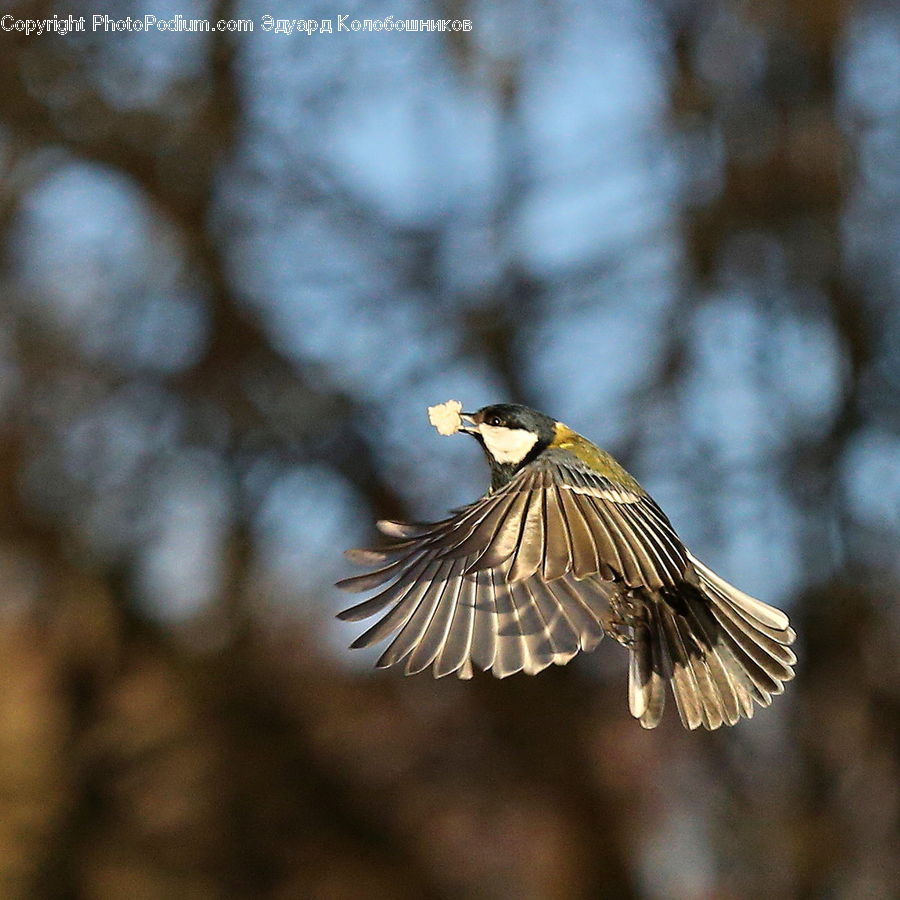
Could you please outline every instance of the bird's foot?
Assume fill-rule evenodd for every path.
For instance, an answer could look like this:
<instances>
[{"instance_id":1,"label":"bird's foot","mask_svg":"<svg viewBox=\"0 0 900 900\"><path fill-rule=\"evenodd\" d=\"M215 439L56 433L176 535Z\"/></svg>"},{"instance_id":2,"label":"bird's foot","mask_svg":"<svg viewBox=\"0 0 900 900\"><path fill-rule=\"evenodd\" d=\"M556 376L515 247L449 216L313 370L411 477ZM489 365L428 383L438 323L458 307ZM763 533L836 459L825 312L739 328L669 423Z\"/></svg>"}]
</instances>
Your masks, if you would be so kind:
<instances>
[{"instance_id":1,"label":"bird's foot","mask_svg":"<svg viewBox=\"0 0 900 900\"><path fill-rule=\"evenodd\" d=\"M611 638L624 647L629 650L633 650L635 646L635 641L632 635L630 626L623 622L617 621L613 621L608 632Z\"/></svg>"},{"instance_id":2,"label":"bird's foot","mask_svg":"<svg viewBox=\"0 0 900 900\"><path fill-rule=\"evenodd\" d=\"M618 595L610 601L610 616L604 624L605 632L614 640L622 646L630 650L634 649L635 644L633 630L639 621L637 605L626 595Z\"/></svg>"}]
</instances>

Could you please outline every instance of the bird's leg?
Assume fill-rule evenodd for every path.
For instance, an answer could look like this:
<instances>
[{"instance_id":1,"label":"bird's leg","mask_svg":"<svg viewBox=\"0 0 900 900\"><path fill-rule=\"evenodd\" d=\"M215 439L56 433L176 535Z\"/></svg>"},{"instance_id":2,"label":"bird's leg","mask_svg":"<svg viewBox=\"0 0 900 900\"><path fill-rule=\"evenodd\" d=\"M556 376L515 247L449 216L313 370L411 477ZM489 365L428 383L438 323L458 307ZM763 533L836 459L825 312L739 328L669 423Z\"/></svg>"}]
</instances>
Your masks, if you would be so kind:
<instances>
[{"instance_id":1,"label":"bird's leg","mask_svg":"<svg viewBox=\"0 0 900 900\"><path fill-rule=\"evenodd\" d=\"M604 631L617 642L628 649L634 649L633 629L639 622L639 606L634 597L629 593L614 595L610 601L610 613L603 623Z\"/></svg>"}]
</instances>

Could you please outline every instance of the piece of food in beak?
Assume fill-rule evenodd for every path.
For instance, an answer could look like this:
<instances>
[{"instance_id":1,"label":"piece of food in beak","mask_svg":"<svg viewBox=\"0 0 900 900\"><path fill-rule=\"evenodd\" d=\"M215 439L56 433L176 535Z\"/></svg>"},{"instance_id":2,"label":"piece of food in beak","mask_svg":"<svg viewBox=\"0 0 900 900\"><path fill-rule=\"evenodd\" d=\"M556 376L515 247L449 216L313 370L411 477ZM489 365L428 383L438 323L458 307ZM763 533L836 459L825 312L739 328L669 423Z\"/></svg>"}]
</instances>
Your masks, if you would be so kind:
<instances>
[{"instance_id":1,"label":"piece of food in beak","mask_svg":"<svg viewBox=\"0 0 900 900\"><path fill-rule=\"evenodd\" d=\"M457 433L462 427L461 411L462 405L459 401L449 400L444 403L428 407L428 414L429 422L435 427L439 434L447 436Z\"/></svg>"}]
</instances>

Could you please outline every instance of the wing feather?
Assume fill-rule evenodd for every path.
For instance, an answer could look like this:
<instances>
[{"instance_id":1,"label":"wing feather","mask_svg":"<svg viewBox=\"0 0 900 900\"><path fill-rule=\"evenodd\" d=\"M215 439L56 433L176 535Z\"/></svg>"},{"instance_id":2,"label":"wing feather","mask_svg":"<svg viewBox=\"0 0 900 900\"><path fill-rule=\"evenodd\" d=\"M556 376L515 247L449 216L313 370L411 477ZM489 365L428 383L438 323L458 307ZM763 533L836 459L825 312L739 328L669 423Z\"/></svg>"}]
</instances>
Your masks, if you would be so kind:
<instances>
[{"instance_id":1,"label":"wing feather","mask_svg":"<svg viewBox=\"0 0 900 900\"><path fill-rule=\"evenodd\" d=\"M517 498L517 493L508 491L495 495L491 495L479 502L462 510L456 518L439 524L429 542L442 555L464 556L470 554L480 554L494 541L513 504Z\"/></svg>"},{"instance_id":2,"label":"wing feather","mask_svg":"<svg viewBox=\"0 0 900 900\"><path fill-rule=\"evenodd\" d=\"M538 579L533 579L526 583L535 597L547 625L556 653L571 656L583 648L582 634L590 634L599 624L589 614L579 600L564 593L561 599L555 591L563 586L561 581L548 583Z\"/></svg>"},{"instance_id":3,"label":"wing feather","mask_svg":"<svg viewBox=\"0 0 900 900\"><path fill-rule=\"evenodd\" d=\"M483 671L491 670L496 658L498 622L499 618L496 605L496 591L490 571L468 576L476 581L475 603L471 655L472 662Z\"/></svg>"},{"instance_id":4,"label":"wing feather","mask_svg":"<svg viewBox=\"0 0 900 900\"><path fill-rule=\"evenodd\" d=\"M337 582L336 586L350 592L362 592L370 590L387 582L408 569L423 556L425 551L413 552L408 556L390 565L365 574L350 577Z\"/></svg>"},{"instance_id":5,"label":"wing feather","mask_svg":"<svg viewBox=\"0 0 900 900\"><path fill-rule=\"evenodd\" d=\"M652 543L635 523L630 514L630 505L626 503L615 503L608 500L595 501L595 505L604 511L608 522L613 523L621 542L620 546L624 552L629 552L639 570L635 583L628 583L631 587L642 586L654 589L662 586L664 582L659 573L665 568L657 564L651 556Z\"/></svg>"},{"instance_id":6,"label":"wing feather","mask_svg":"<svg viewBox=\"0 0 900 900\"><path fill-rule=\"evenodd\" d=\"M460 579L460 587L452 620L445 642L434 664L435 678L460 671L470 658L474 633L476 594L476 582L472 576L464 576Z\"/></svg>"},{"instance_id":7,"label":"wing feather","mask_svg":"<svg viewBox=\"0 0 900 900\"><path fill-rule=\"evenodd\" d=\"M559 664L566 662L580 650L580 641L577 631L572 625L565 611L555 600L546 588L546 584L539 579L529 579L522 582L522 589L526 591L534 608L540 617L543 631L547 638L550 661Z\"/></svg>"},{"instance_id":8,"label":"wing feather","mask_svg":"<svg viewBox=\"0 0 900 900\"><path fill-rule=\"evenodd\" d=\"M532 491L528 497L528 505L522 520L521 528L507 577L507 581L516 582L529 577L534 574L542 567L545 551L544 505L546 489Z\"/></svg>"},{"instance_id":9,"label":"wing feather","mask_svg":"<svg viewBox=\"0 0 900 900\"><path fill-rule=\"evenodd\" d=\"M552 483L543 493L544 538L545 544L542 572L543 580L550 581L562 577L573 569L573 556L568 526L565 518L559 488Z\"/></svg>"},{"instance_id":10,"label":"wing feather","mask_svg":"<svg viewBox=\"0 0 900 900\"><path fill-rule=\"evenodd\" d=\"M606 541L601 551L604 559L608 554L610 561L610 565L622 578L629 587L640 586L644 580L634 549L623 534L615 517L608 514L607 510L598 501L591 497L585 496L578 499L584 502L592 513L589 523L599 550L602 542Z\"/></svg>"},{"instance_id":11,"label":"wing feather","mask_svg":"<svg viewBox=\"0 0 900 900\"><path fill-rule=\"evenodd\" d=\"M491 539L485 543L484 549L466 571L470 572L497 567L507 560L517 548L522 529L522 519L531 497L528 492L522 491L514 494L503 518L497 526Z\"/></svg>"},{"instance_id":12,"label":"wing feather","mask_svg":"<svg viewBox=\"0 0 900 900\"><path fill-rule=\"evenodd\" d=\"M508 588L518 611L519 627L524 649L524 660L523 671L527 674L536 674L554 662L556 656L552 640L546 623L525 580L508 583Z\"/></svg>"},{"instance_id":13,"label":"wing feather","mask_svg":"<svg viewBox=\"0 0 900 900\"><path fill-rule=\"evenodd\" d=\"M594 573L603 571L612 577L613 573L609 563L602 562L599 550L595 542L585 513L577 502L574 494L567 490L560 490L561 506L568 529L572 551L572 569L576 578L583 579Z\"/></svg>"},{"instance_id":14,"label":"wing feather","mask_svg":"<svg viewBox=\"0 0 900 900\"><path fill-rule=\"evenodd\" d=\"M391 538L417 538L429 533L434 526L430 524L420 523L407 523L390 520L380 520L376 522L376 527L385 535Z\"/></svg>"},{"instance_id":15,"label":"wing feather","mask_svg":"<svg viewBox=\"0 0 900 900\"><path fill-rule=\"evenodd\" d=\"M498 614L497 631L497 649L492 671L496 677L502 678L522 670L526 663L526 650L519 620L518 610L508 583L497 586L497 574L495 570L490 570L488 574L494 582L494 596Z\"/></svg>"},{"instance_id":16,"label":"wing feather","mask_svg":"<svg viewBox=\"0 0 900 900\"><path fill-rule=\"evenodd\" d=\"M620 504L619 509L622 516L627 521L636 540L645 551L649 572L644 586L656 589L668 583L678 583L683 577L681 568L672 557L665 540L649 519L643 515L642 507L637 504Z\"/></svg>"},{"instance_id":17,"label":"wing feather","mask_svg":"<svg viewBox=\"0 0 900 900\"><path fill-rule=\"evenodd\" d=\"M404 634L417 628L428 606L428 599L435 596L434 583L443 584L437 577L442 568L448 568L447 564L432 561L423 571L420 579L410 578L409 583L390 612L356 640L350 647L357 648L379 642L392 634L399 629L400 633L386 652L378 664L380 668L398 661L391 656L396 652L395 645L399 647L404 645ZM406 642L408 651L411 644Z\"/></svg>"},{"instance_id":18,"label":"wing feather","mask_svg":"<svg viewBox=\"0 0 900 900\"><path fill-rule=\"evenodd\" d=\"M461 577L464 561L463 559L453 561L440 589L430 617L424 629L413 645L412 650L407 659L405 670L407 675L420 673L433 663L441 650L448 636L453 617L457 607L463 579Z\"/></svg>"},{"instance_id":19,"label":"wing feather","mask_svg":"<svg viewBox=\"0 0 900 900\"><path fill-rule=\"evenodd\" d=\"M427 554L423 554L418 561L412 564L397 581L374 596L339 613L339 619L350 621L359 621L376 614L392 603L399 602L414 587L417 580L422 577L428 566L429 560Z\"/></svg>"}]
</instances>

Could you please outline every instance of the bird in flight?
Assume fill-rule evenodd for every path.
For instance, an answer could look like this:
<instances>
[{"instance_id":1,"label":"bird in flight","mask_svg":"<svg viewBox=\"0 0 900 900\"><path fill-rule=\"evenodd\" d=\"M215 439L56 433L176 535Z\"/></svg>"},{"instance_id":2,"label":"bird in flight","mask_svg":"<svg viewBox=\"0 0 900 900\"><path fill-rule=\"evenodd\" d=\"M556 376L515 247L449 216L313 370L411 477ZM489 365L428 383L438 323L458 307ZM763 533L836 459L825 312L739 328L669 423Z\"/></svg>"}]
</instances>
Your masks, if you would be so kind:
<instances>
[{"instance_id":1,"label":"bird in flight","mask_svg":"<svg viewBox=\"0 0 900 900\"><path fill-rule=\"evenodd\" d=\"M346 591L377 591L374 596L338 614L340 619L356 621L379 615L379 619L350 646L363 647L394 636L376 665L385 667L403 663L408 675L432 668L435 678L455 673L462 679L472 677L474 667L502 678L520 671L534 675L551 664L564 665L580 651L592 651L607 634L629 652L628 699L630 712L647 729L660 723L669 684L684 727L713 729L753 716L754 702L765 707L794 675L793 631L785 614L730 585L689 553L662 510L613 457L557 420L522 405L495 404L468 415L455 400L429 408L431 422L441 434L466 433L480 443L491 469L491 485L486 495L435 523L417 524L383 521L377 526L392 542L384 548L346 551L349 560L376 570L337 582Z\"/></svg>"}]
</instances>

